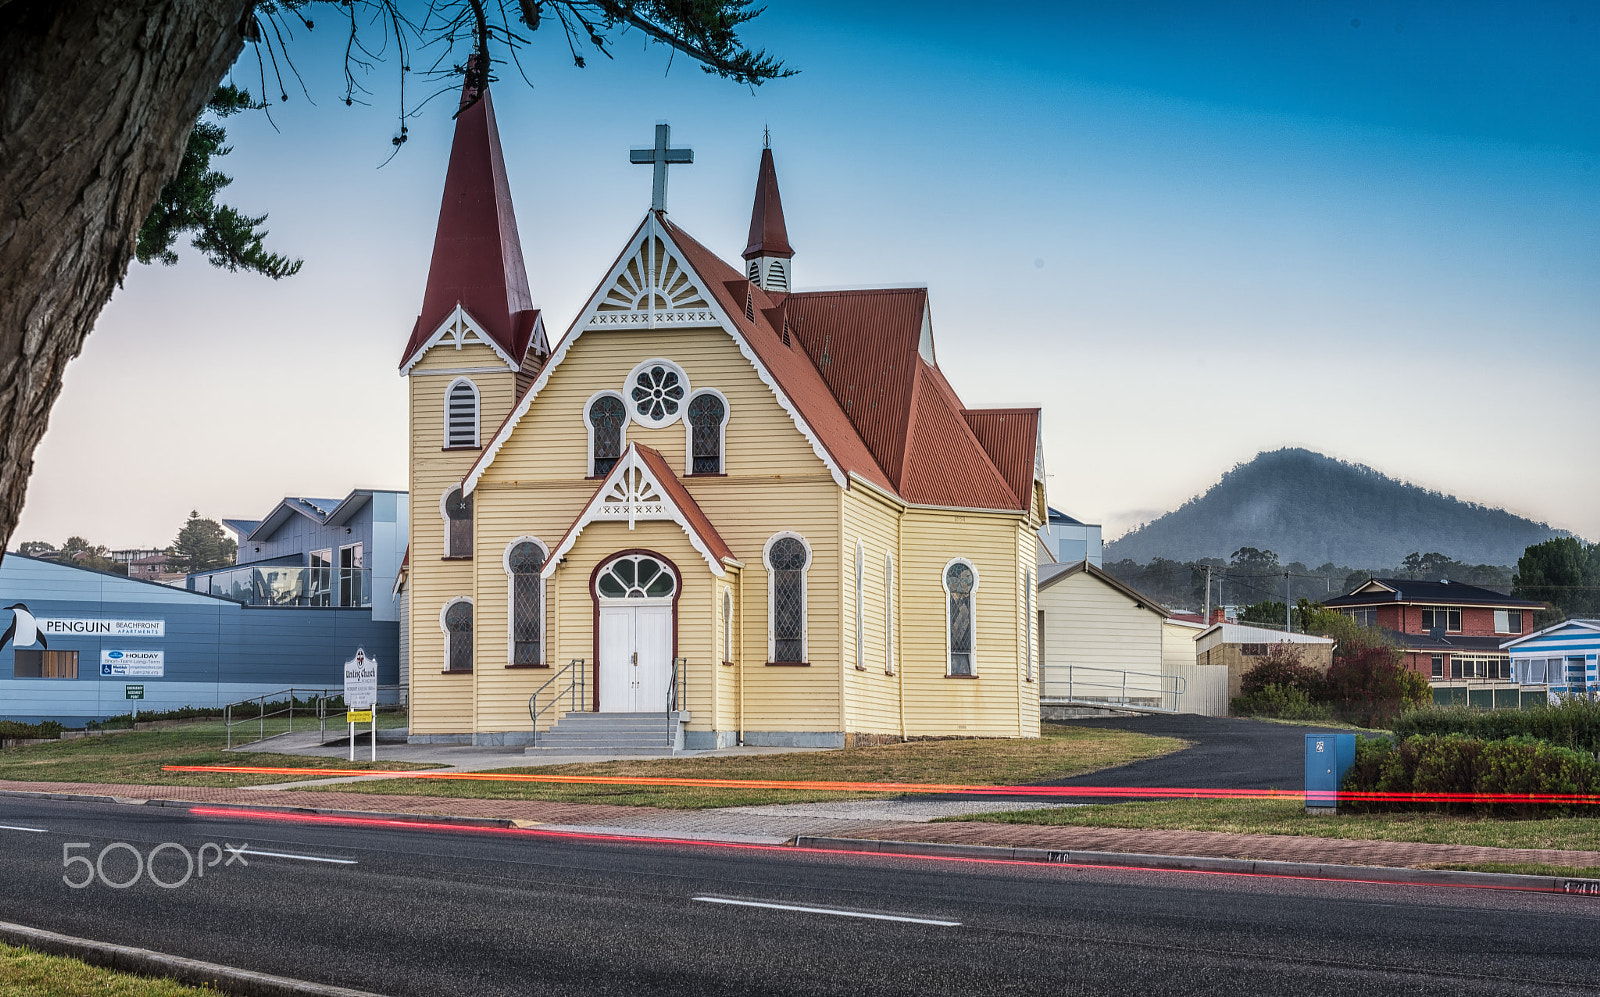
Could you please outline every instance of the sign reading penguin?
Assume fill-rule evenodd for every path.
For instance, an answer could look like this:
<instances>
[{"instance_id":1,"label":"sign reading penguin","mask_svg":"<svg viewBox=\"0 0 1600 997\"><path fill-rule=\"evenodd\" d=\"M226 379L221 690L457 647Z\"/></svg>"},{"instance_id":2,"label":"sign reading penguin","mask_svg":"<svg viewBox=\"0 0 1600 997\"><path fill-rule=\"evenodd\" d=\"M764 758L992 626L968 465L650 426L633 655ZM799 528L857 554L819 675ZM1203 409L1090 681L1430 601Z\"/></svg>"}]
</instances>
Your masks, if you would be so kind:
<instances>
[{"instance_id":1,"label":"sign reading penguin","mask_svg":"<svg viewBox=\"0 0 1600 997\"><path fill-rule=\"evenodd\" d=\"M29 647L37 643L41 648L48 649L47 643L39 631L37 622L25 604L17 603L5 608L13 611L13 620L0 639L0 649L9 641L15 647Z\"/></svg>"}]
</instances>

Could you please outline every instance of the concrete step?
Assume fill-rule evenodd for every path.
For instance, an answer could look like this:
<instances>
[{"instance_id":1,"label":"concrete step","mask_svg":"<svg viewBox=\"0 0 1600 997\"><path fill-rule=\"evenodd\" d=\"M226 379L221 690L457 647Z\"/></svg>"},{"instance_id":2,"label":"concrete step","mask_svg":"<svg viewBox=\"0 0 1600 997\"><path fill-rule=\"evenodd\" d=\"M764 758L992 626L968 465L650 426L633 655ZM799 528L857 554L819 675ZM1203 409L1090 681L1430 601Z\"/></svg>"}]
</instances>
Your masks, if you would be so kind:
<instances>
[{"instance_id":1,"label":"concrete step","mask_svg":"<svg viewBox=\"0 0 1600 997\"><path fill-rule=\"evenodd\" d=\"M670 756L676 753L671 747L665 744L659 744L646 747L586 746L576 747L546 744L541 737L541 743L536 747L526 747L523 753L528 756L585 755L625 755Z\"/></svg>"}]
</instances>

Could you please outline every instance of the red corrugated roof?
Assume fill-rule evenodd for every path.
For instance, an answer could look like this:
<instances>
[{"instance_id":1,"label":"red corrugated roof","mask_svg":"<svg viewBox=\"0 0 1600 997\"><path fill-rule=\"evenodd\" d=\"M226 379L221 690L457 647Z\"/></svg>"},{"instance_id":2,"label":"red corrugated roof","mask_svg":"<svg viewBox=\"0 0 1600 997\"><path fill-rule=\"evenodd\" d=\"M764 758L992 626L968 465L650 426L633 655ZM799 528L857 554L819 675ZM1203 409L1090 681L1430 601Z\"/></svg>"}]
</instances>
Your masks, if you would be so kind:
<instances>
[{"instance_id":1,"label":"red corrugated roof","mask_svg":"<svg viewBox=\"0 0 1600 997\"><path fill-rule=\"evenodd\" d=\"M403 368L459 304L517 364L523 363L539 314L533 307L490 94L485 87L480 99L458 115L422 308L400 363ZM470 83L463 85L461 104L464 108L475 93Z\"/></svg>"},{"instance_id":2,"label":"red corrugated roof","mask_svg":"<svg viewBox=\"0 0 1600 997\"><path fill-rule=\"evenodd\" d=\"M766 314L774 306L770 297L663 215L658 219L684 254L688 263L703 278L708 290L735 323L759 359L798 410L831 457L847 473L853 471L879 487L895 491L806 353L796 345L784 346L780 329L774 330ZM746 293L751 294L753 319L745 316Z\"/></svg>"},{"instance_id":3,"label":"red corrugated roof","mask_svg":"<svg viewBox=\"0 0 1600 997\"><path fill-rule=\"evenodd\" d=\"M908 501L920 504L1002 509L1014 509L1022 507L1005 478L997 470L961 414L960 400L936 368L920 361L900 492Z\"/></svg>"},{"instance_id":4,"label":"red corrugated roof","mask_svg":"<svg viewBox=\"0 0 1600 997\"><path fill-rule=\"evenodd\" d=\"M1004 478L1021 504L1026 505L1031 497L1033 483L1040 414L1038 409L970 409L962 411L962 415L994 465Z\"/></svg>"}]
</instances>

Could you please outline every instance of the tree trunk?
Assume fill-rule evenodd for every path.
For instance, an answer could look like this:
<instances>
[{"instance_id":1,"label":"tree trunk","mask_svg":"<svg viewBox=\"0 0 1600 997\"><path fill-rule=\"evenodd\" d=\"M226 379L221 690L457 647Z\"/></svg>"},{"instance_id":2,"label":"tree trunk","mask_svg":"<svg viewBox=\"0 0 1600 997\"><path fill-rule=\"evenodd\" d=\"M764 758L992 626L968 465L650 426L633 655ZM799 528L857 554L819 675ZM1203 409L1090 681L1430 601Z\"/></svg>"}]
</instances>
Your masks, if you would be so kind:
<instances>
[{"instance_id":1,"label":"tree trunk","mask_svg":"<svg viewBox=\"0 0 1600 997\"><path fill-rule=\"evenodd\" d=\"M0 0L0 553L8 546L21 510L35 451L61 387L63 374L133 258L138 230L166 181L176 173L193 122L244 45L240 26L252 0Z\"/></svg>"}]
</instances>

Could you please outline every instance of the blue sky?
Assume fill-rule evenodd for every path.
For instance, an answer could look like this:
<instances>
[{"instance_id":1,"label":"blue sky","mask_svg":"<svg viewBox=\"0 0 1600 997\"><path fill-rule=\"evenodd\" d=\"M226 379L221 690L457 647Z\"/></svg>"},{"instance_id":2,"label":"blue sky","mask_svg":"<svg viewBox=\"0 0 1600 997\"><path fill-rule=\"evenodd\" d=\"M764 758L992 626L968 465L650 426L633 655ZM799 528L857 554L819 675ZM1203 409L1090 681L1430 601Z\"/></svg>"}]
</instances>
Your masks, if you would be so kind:
<instances>
[{"instance_id":1,"label":"blue sky","mask_svg":"<svg viewBox=\"0 0 1600 997\"><path fill-rule=\"evenodd\" d=\"M928 283L942 366L969 404L1042 404L1053 503L1116 533L1175 506L1263 448L1304 446L1600 538L1600 422L1593 376L1600 363L1600 9L1589 3L1151 3L1008 5L1006 21L982 19L971 5L773 2L747 34L803 72L753 91L712 78L633 37L576 71L556 33L541 31L525 58L532 87L504 66L494 94L533 292L553 331L563 331L649 203L649 172L626 161L663 118L697 161L673 172L672 217L729 259L742 249L763 125L770 125L800 286ZM115 546L167 542L192 506L214 517L262 515L283 494L339 495L356 486L405 487L406 390L394 367L421 300L451 129L451 101L434 102L409 123L411 142L386 166L395 127L393 63L375 68L372 107L342 105L337 31L328 23L297 40L294 55L312 93L230 121L229 203L269 215L272 247L307 260L302 274L281 282L214 271L189 250L176 268L134 266L74 364L40 452L17 540L84 534ZM259 92L254 59L248 53L235 79Z\"/></svg>"}]
</instances>

